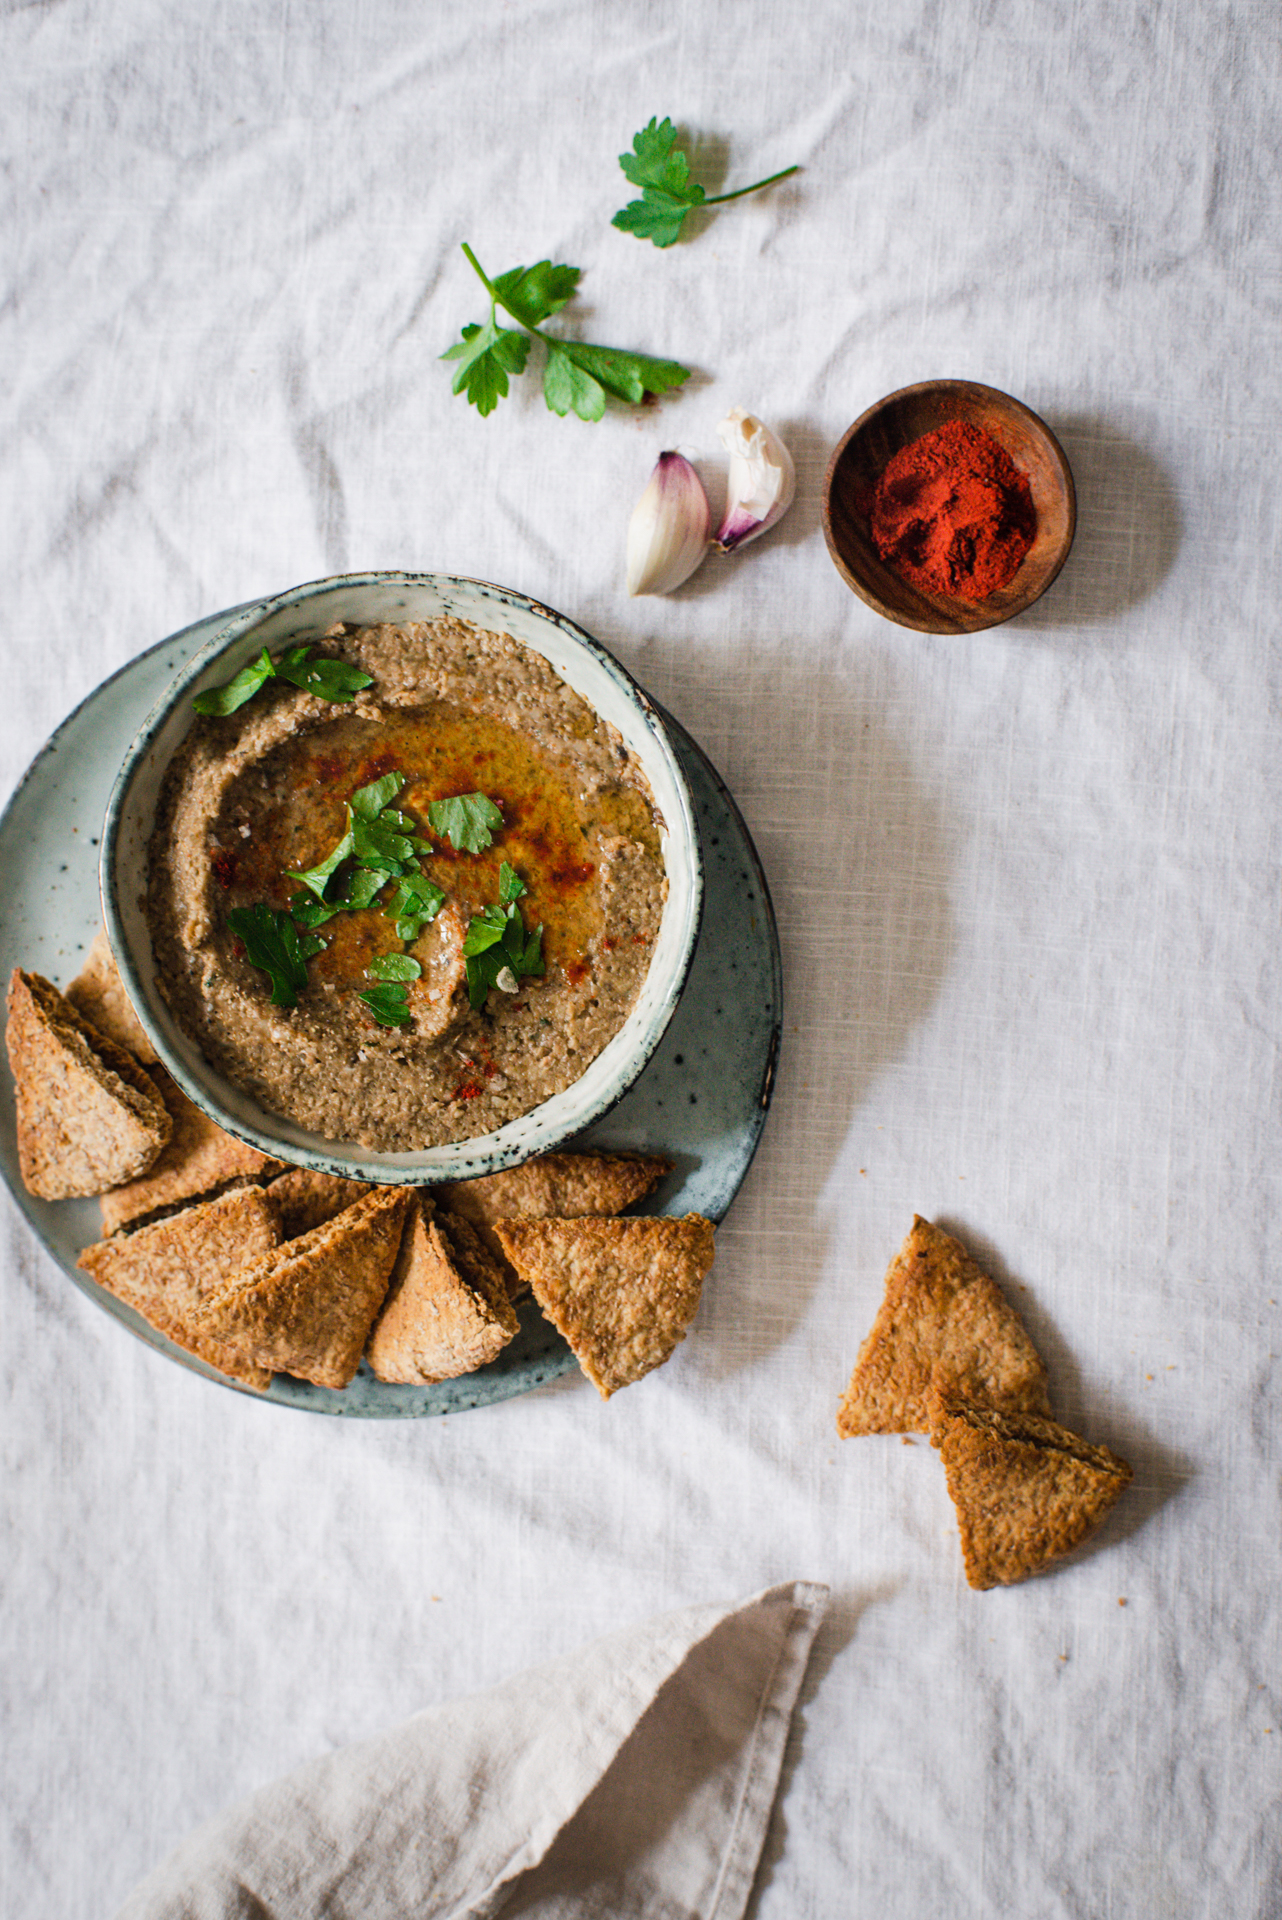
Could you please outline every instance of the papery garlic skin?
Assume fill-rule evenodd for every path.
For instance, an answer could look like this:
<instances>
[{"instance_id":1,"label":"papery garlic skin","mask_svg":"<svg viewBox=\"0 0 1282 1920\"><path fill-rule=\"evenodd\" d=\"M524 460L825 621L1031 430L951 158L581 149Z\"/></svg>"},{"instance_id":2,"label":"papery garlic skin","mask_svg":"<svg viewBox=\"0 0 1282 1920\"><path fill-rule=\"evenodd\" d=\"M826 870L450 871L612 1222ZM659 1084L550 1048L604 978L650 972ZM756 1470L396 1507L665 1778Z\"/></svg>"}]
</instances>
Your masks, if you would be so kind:
<instances>
[{"instance_id":1,"label":"papery garlic skin","mask_svg":"<svg viewBox=\"0 0 1282 1920\"><path fill-rule=\"evenodd\" d=\"M711 514L704 486L691 463L677 451L662 451L647 486L633 512L628 529L626 553L628 594L633 596L669 593L689 578L707 554Z\"/></svg>"},{"instance_id":2,"label":"papery garlic skin","mask_svg":"<svg viewBox=\"0 0 1282 1920\"><path fill-rule=\"evenodd\" d=\"M767 530L780 519L794 499L795 471L792 456L775 433L743 408L735 406L718 427L718 436L730 456L726 512L713 542L722 553L728 553Z\"/></svg>"}]
</instances>

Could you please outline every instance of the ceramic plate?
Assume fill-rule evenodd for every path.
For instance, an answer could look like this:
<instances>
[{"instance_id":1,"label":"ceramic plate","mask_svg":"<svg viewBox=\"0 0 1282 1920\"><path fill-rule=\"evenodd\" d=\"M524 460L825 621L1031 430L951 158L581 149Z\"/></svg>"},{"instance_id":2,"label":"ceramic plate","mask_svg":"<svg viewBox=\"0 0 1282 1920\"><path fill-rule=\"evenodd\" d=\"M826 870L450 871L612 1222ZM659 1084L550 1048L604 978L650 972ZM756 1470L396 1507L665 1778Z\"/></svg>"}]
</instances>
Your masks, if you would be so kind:
<instances>
[{"instance_id":1,"label":"ceramic plate","mask_svg":"<svg viewBox=\"0 0 1282 1920\"><path fill-rule=\"evenodd\" d=\"M723 1219L751 1163L769 1108L781 1031L782 983L777 929L760 861L734 801L702 751L675 721L665 715L694 796L705 861L704 928L679 1006L654 1056L625 1098L579 1138L579 1144L666 1153L675 1171L644 1204L649 1212ZM6 982L15 965L66 985L77 972L99 923L98 844L106 803L125 753L167 684L234 613L233 609L197 623L149 650L100 686L60 727L38 755L0 819L0 880L7 906L0 932L0 970ZM277 1375L267 1393L249 1398L339 1415L396 1418L455 1412L530 1391L576 1364L560 1336L527 1301L519 1334L496 1362L474 1374L428 1387L379 1384L365 1368L339 1393ZM6 1063L0 1113L0 1170L40 1240L82 1292L166 1357L234 1392L245 1391L175 1347L75 1267L78 1252L101 1235L97 1201L45 1202L26 1193L18 1172L12 1087ZM746 919L752 938L731 947L715 930Z\"/></svg>"}]
</instances>

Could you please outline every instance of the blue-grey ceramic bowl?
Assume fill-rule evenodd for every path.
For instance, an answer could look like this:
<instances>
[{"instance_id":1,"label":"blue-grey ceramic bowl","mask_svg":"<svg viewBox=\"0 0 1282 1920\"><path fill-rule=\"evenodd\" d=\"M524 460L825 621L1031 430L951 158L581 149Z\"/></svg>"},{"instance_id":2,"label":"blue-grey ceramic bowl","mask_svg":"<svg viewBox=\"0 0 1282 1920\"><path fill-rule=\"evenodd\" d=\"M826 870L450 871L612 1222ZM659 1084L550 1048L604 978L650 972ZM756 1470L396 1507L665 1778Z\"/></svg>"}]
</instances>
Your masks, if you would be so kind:
<instances>
[{"instance_id":1,"label":"blue-grey ceramic bowl","mask_svg":"<svg viewBox=\"0 0 1282 1920\"><path fill-rule=\"evenodd\" d=\"M608 1111L631 1086L653 1053L679 1002L696 945L703 895L703 863L691 791L664 722L644 692L607 650L567 618L508 588L453 576L388 572L324 578L241 609L193 658L151 713L128 753L108 804L102 841L101 882L106 929L125 988L161 1060L185 1092L226 1130L269 1154L306 1167L374 1182L417 1184L481 1175L556 1147ZM622 1028L572 1087L485 1136L412 1152L378 1153L353 1142L327 1140L263 1108L214 1068L174 1022L157 986L145 908L147 849L164 771L193 722L193 696L225 681L262 651L320 636L338 620L367 626L448 616L507 633L537 653L619 733L644 768L662 824L668 895L653 958L636 1004Z\"/></svg>"}]
</instances>

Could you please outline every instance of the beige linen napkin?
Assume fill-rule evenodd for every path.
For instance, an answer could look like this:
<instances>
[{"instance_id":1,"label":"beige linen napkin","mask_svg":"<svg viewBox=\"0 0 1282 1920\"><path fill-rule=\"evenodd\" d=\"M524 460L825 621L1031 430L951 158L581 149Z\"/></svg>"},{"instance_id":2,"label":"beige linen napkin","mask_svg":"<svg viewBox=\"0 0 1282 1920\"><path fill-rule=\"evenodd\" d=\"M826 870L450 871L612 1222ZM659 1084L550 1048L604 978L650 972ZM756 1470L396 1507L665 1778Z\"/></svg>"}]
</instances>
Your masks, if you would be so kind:
<instances>
[{"instance_id":1,"label":"beige linen napkin","mask_svg":"<svg viewBox=\"0 0 1282 1920\"><path fill-rule=\"evenodd\" d=\"M647 1920L738 1920L747 1902L774 1799L792 1710L828 1594L824 1586L792 1582L735 1604L693 1607L623 1631L473 1697L424 1712L390 1732L308 1764L190 1836L128 1899L117 1920L480 1920L484 1916L647 1916Z\"/></svg>"}]
</instances>

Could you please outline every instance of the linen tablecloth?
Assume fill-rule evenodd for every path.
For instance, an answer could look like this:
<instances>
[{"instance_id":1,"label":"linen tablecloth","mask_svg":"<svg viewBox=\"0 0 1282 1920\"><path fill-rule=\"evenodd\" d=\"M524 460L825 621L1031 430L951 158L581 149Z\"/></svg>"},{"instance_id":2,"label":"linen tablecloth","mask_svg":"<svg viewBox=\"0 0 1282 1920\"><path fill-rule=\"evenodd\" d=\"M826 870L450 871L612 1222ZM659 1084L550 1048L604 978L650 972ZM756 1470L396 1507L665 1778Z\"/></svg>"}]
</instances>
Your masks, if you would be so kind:
<instances>
[{"instance_id":1,"label":"linen tablecloth","mask_svg":"<svg viewBox=\"0 0 1282 1920\"><path fill-rule=\"evenodd\" d=\"M142 1346L73 1287L6 1199L2 1271L4 1485L0 1905L31 1920L108 1911L188 1831L294 1766L653 1614L802 1577L832 1586L751 1911L779 1915L1276 1916L1280 1857L1277 1133L1279 950L1279 93L1282 29L1272 0L994 0L701 4L480 0L465 9L239 0L209 8L56 2L3 9L2 494L6 567L0 781L7 792L64 714L140 649L214 610L329 573L390 567L473 574L543 599L595 633L696 738L729 784L762 856L781 929L787 1008L774 1107L688 1340L666 1368L605 1406L576 1374L530 1396L442 1419L355 1423L271 1407L205 1382ZM1060 1417L1133 1462L1136 1479L1090 1551L1022 1588L969 1591L940 1466L924 1441L836 1439L835 1404L914 1211L958 1232L1013 1298L1047 1361ZM1059 434L1078 483L1079 535L1061 579L1027 616L973 638L926 638L881 621L842 585L819 528L823 468L845 426L885 392L936 375L984 380L1027 401ZM548 257L584 269L565 330L691 366L681 393L590 425L545 410L535 362L488 420L453 395L444 350L486 307L461 242L493 273ZM776 426L797 459L798 498L779 528L665 600L623 593L625 526L661 448L689 452L720 506L719 419L739 403ZM710 193L801 163L781 186L700 216L663 252L609 225L630 194L616 159L652 116L674 118ZM728 918L706 940L750 937Z\"/></svg>"}]
</instances>

